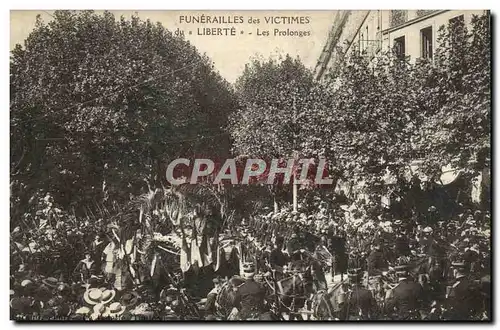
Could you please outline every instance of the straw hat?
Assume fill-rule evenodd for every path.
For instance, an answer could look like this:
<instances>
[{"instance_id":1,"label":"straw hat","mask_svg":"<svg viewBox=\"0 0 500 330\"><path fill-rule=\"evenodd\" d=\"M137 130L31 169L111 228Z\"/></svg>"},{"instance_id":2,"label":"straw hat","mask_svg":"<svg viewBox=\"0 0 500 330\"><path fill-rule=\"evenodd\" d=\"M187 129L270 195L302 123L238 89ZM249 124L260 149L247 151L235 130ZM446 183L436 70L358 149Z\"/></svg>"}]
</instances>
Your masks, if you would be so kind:
<instances>
[{"instance_id":1,"label":"straw hat","mask_svg":"<svg viewBox=\"0 0 500 330\"><path fill-rule=\"evenodd\" d=\"M102 300L103 303L106 304L112 301L114 298L116 294L116 291L111 289L108 289L103 291Z\"/></svg>"},{"instance_id":2,"label":"straw hat","mask_svg":"<svg viewBox=\"0 0 500 330\"><path fill-rule=\"evenodd\" d=\"M433 232L433 229L430 227L425 227L423 230L424 233L429 233Z\"/></svg>"},{"instance_id":3,"label":"straw hat","mask_svg":"<svg viewBox=\"0 0 500 330\"><path fill-rule=\"evenodd\" d=\"M101 303L99 303L95 305L90 316L92 320L96 320L98 318L105 315L102 315L105 313L106 309L105 305Z\"/></svg>"},{"instance_id":4,"label":"straw hat","mask_svg":"<svg viewBox=\"0 0 500 330\"><path fill-rule=\"evenodd\" d=\"M81 307L75 311L75 314L88 315L91 311L92 310L85 306Z\"/></svg>"},{"instance_id":5,"label":"straw hat","mask_svg":"<svg viewBox=\"0 0 500 330\"><path fill-rule=\"evenodd\" d=\"M116 290L105 290L103 291L99 289L95 288L91 288L85 292L83 297L85 302L86 302L91 305L96 305L100 303L106 304L107 303L113 300L116 294Z\"/></svg>"},{"instance_id":6,"label":"straw hat","mask_svg":"<svg viewBox=\"0 0 500 330\"><path fill-rule=\"evenodd\" d=\"M103 314L104 317L116 317L124 313L126 309L126 306L124 306L120 303L119 302L115 302L110 305L110 306L106 308L105 312Z\"/></svg>"},{"instance_id":7,"label":"straw hat","mask_svg":"<svg viewBox=\"0 0 500 330\"><path fill-rule=\"evenodd\" d=\"M48 277L48 278L41 280L43 281L41 282L50 287L55 288L59 285L59 282L56 278L52 277Z\"/></svg>"}]
</instances>

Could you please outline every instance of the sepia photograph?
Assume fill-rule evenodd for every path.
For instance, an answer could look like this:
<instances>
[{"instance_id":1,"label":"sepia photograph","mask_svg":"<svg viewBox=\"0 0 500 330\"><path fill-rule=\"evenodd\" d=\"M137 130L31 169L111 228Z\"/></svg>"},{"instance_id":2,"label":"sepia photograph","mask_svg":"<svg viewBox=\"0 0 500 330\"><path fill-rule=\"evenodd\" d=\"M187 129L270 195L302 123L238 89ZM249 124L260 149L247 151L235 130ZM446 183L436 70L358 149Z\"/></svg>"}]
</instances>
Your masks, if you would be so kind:
<instances>
[{"instance_id":1,"label":"sepia photograph","mask_svg":"<svg viewBox=\"0 0 500 330\"><path fill-rule=\"evenodd\" d=\"M10 213L9 233L10 320L17 322L60 321L83 322L111 321L216 322L363 322L367 321L444 322L455 321L492 322L492 198L491 185L492 151L492 18L489 10L11 10L9 55Z\"/></svg>"}]
</instances>

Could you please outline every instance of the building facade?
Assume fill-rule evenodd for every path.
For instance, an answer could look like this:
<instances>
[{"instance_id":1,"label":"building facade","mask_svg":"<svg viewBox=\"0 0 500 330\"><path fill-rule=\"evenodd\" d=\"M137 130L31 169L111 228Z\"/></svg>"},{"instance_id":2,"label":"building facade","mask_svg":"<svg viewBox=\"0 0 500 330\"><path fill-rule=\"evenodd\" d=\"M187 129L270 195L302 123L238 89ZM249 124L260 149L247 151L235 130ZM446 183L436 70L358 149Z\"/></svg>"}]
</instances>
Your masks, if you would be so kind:
<instances>
[{"instance_id":1,"label":"building facade","mask_svg":"<svg viewBox=\"0 0 500 330\"><path fill-rule=\"evenodd\" d=\"M484 10L369 10L365 11L340 11L336 13L327 41L319 58L314 71L316 80L324 79L329 72L343 68L345 60L351 52L358 51L371 60L384 51L393 51L398 56L412 62L420 58L433 59L437 45L438 30L444 25L460 20L467 26L470 26L473 15L479 16L489 12ZM472 183L471 197L474 202L486 201L489 196L489 170L485 169ZM442 174L439 185L452 187L460 177L460 170L450 168L445 166L442 170ZM364 199L368 203L368 196L363 193L364 183L362 182L353 187L346 184L339 183L336 189L344 191L348 196L350 191L359 199ZM418 172L420 161L415 160L411 166L411 175L417 174L423 182L428 180ZM395 183L395 179L388 172L384 178L386 185L391 185ZM382 196L382 205L389 206L392 201L390 196Z\"/></svg>"},{"instance_id":2,"label":"building facade","mask_svg":"<svg viewBox=\"0 0 500 330\"><path fill-rule=\"evenodd\" d=\"M414 61L419 58L427 58L432 59L436 48L437 32L441 26L446 25L454 20L460 20L469 26L473 15L482 15L488 11L482 10L385 10L351 11L337 11L328 38L315 68L315 79L323 79L330 70L334 70L342 66L343 61L350 52L358 50L363 55L372 58L382 51L388 51L393 50L398 56L405 57L410 61Z\"/></svg>"}]
</instances>

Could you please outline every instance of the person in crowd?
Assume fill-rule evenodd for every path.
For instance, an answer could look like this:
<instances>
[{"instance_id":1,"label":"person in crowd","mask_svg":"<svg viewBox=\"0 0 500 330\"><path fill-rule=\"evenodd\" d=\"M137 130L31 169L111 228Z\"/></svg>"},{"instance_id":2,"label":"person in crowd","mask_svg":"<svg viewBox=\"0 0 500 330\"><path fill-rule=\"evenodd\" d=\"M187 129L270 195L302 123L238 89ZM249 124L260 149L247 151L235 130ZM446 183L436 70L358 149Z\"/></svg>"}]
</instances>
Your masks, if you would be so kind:
<instances>
[{"instance_id":1,"label":"person in crowd","mask_svg":"<svg viewBox=\"0 0 500 330\"><path fill-rule=\"evenodd\" d=\"M396 273L398 277L398 284L393 289L389 290L386 296L385 311L391 317L394 319L403 320L416 320L420 319L420 313L425 304L425 300L426 298L422 286L418 283L413 281L410 276L407 264L402 264L395 267Z\"/></svg>"},{"instance_id":2,"label":"person in crowd","mask_svg":"<svg viewBox=\"0 0 500 330\"><path fill-rule=\"evenodd\" d=\"M272 269L281 269L286 265L288 261L285 255L282 251L284 240L285 239L281 236L277 236L273 250L271 251L270 258L270 264Z\"/></svg>"},{"instance_id":3,"label":"person in crowd","mask_svg":"<svg viewBox=\"0 0 500 330\"><path fill-rule=\"evenodd\" d=\"M96 269L102 269L103 253L106 246L107 245L104 239L105 235L103 233L99 233L95 235L94 239L91 244L92 260L94 260Z\"/></svg>"},{"instance_id":4,"label":"person in crowd","mask_svg":"<svg viewBox=\"0 0 500 330\"><path fill-rule=\"evenodd\" d=\"M74 273L79 279L83 283L88 283L91 277L95 276L99 273L99 269L95 266L98 266L92 258L92 251L88 250L84 252L84 259L80 260L75 269Z\"/></svg>"},{"instance_id":5,"label":"person in crowd","mask_svg":"<svg viewBox=\"0 0 500 330\"><path fill-rule=\"evenodd\" d=\"M238 310L239 320L258 319L264 311L263 309L265 300L265 288L254 280L255 270L254 265L250 263L243 264L243 276L245 281L237 290L234 305Z\"/></svg>"},{"instance_id":6,"label":"person in crowd","mask_svg":"<svg viewBox=\"0 0 500 330\"><path fill-rule=\"evenodd\" d=\"M346 304L344 310L345 320L361 318L363 320L376 319L377 313L377 305L374 297L371 291L362 286L363 272L361 268L352 268L348 270L348 276L351 288L347 295Z\"/></svg>"},{"instance_id":7,"label":"person in crowd","mask_svg":"<svg viewBox=\"0 0 500 330\"><path fill-rule=\"evenodd\" d=\"M448 307L451 319L456 320L469 320L472 316L476 314L478 306L481 306L481 302L479 298L479 288L473 284L468 275L467 268L467 264L461 261L452 263L452 266L454 270L455 280L451 287L446 288L448 292L447 299Z\"/></svg>"},{"instance_id":8,"label":"person in crowd","mask_svg":"<svg viewBox=\"0 0 500 330\"><path fill-rule=\"evenodd\" d=\"M407 256L411 255L410 244L410 242L405 229L402 225L402 221L397 219L394 223L395 238L395 242L394 243L395 247L394 251L395 255L399 257L402 256Z\"/></svg>"},{"instance_id":9,"label":"person in crowd","mask_svg":"<svg viewBox=\"0 0 500 330\"><path fill-rule=\"evenodd\" d=\"M368 273L371 276L381 275L388 270L388 263L383 253L380 240L375 240L372 245L372 251L369 255L367 259L367 263Z\"/></svg>"},{"instance_id":10,"label":"person in crowd","mask_svg":"<svg viewBox=\"0 0 500 330\"><path fill-rule=\"evenodd\" d=\"M476 242L476 244L469 242L469 246L465 251L463 255L463 259L466 271L469 273L474 273L478 271L479 271L481 265L480 264L480 257L479 246Z\"/></svg>"},{"instance_id":11,"label":"person in crowd","mask_svg":"<svg viewBox=\"0 0 500 330\"><path fill-rule=\"evenodd\" d=\"M206 302L205 306L205 310L207 314L207 316L210 315L215 315L216 311L216 301L222 287L222 283L221 283L219 278L214 278L213 280L214 286L210 292L208 293Z\"/></svg>"}]
</instances>

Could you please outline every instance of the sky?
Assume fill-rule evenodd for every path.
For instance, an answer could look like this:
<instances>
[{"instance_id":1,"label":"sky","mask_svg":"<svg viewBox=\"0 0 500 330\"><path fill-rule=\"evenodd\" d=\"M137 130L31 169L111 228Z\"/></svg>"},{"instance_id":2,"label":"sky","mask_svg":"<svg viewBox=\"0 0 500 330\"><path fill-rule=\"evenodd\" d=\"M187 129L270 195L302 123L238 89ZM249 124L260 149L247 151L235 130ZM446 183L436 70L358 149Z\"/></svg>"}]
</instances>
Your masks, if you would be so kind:
<instances>
[{"instance_id":1,"label":"sky","mask_svg":"<svg viewBox=\"0 0 500 330\"><path fill-rule=\"evenodd\" d=\"M206 53L214 62L216 68L224 78L233 83L241 73L251 57L258 55L266 58L288 53L293 57L299 56L307 67L314 68L326 41L336 11L167 11L141 11L111 11L117 18L121 16L129 17L136 12L141 19L149 19L154 22L161 22L166 29L184 31L186 39L196 46L201 53ZM22 44L25 39L34 28L36 16L40 14L43 20L47 22L51 20L53 11L10 11L10 50L18 43ZM236 36L227 35L206 35L205 29L235 27ZM223 17L226 21L230 18L237 22L223 23L202 23L201 15L213 17ZM287 29L298 32L302 31L310 35L300 37L286 35ZM287 24L282 17L295 17L303 24ZM266 18L275 17L275 23L266 23ZM261 21L259 23L248 23L249 19ZM276 29L280 30L282 35L274 35ZM198 19L199 23L193 22L193 16ZM238 22L243 19L243 23ZM218 31L224 33L227 31Z\"/></svg>"}]
</instances>

